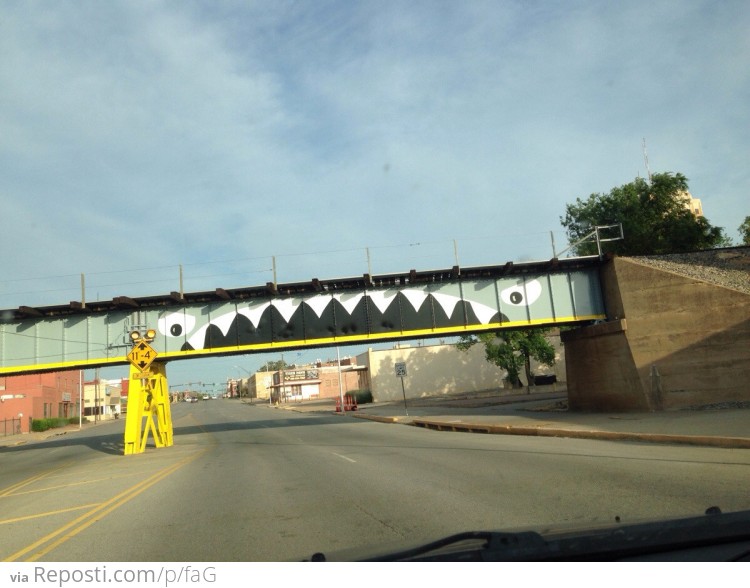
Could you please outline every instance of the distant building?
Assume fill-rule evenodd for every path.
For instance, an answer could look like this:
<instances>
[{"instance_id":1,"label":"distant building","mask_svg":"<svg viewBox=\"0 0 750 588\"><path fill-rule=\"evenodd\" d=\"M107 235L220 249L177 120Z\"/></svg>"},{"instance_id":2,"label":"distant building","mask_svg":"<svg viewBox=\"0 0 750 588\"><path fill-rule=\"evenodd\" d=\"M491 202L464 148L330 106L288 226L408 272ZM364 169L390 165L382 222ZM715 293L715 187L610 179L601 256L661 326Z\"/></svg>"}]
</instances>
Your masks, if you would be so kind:
<instances>
[{"instance_id":1,"label":"distant building","mask_svg":"<svg viewBox=\"0 0 750 588\"><path fill-rule=\"evenodd\" d=\"M344 394L356 390L369 390L369 379L366 365L358 365L357 358L342 358L341 371L341 392ZM321 380L320 395L321 398L338 398L340 393L339 378L339 371L335 364L320 367L320 376Z\"/></svg>"},{"instance_id":2,"label":"distant building","mask_svg":"<svg viewBox=\"0 0 750 588\"><path fill-rule=\"evenodd\" d=\"M403 397L400 378L395 375L395 364L404 362L407 367L404 390L408 398L482 392L497 393L507 389L505 382L506 372L486 360L484 347L479 343L466 352L459 351L454 344L436 344L428 345L400 343L389 349L368 351L355 357L342 358L340 370L335 360L319 361L303 366L292 366L275 372L259 372L246 379L232 380L231 393L248 398L276 402L290 402L320 398L338 398L339 394L359 390L369 390L375 402L399 400ZM565 365L559 332L554 331L547 336L556 349L556 364L550 368L532 361L532 372L538 376L543 376L558 389L565 390ZM520 377L525 385L525 373Z\"/></svg>"},{"instance_id":3,"label":"distant building","mask_svg":"<svg viewBox=\"0 0 750 588\"><path fill-rule=\"evenodd\" d=\"M253 399L263 399L268 400L270 396L273 383L273 372L267 371L263 371L252 374L249 378L241 380L240 392L241 396Z\"/></svg>"},{"instance_id":4,"label":"distant building","mask_svg":"<svg viewBox=\"0 0 750 588\"><path fill-rule=\"evenodd\" d=\"M340 395L339 376L339 368L335 360L318 361L305 365L292 365L282 370L272 371L260 371L247 378L229 380L227 391L230 395L275 402L306 400L318 398L334 398ZM357 364L357 359L352 357L341 358L341 393L368 388L367 367Z\"/></svg>"},{"instance_id":5,"label":"distant building","mask_svg":"<svg viewBox=\"0 0 750 588\"><path fill-rule=\"evenodd\" d=\"M84 406L83 415L94 421L109 419L119 416L121 411L122 383L120 379L114 380L97 379L83 383L83 394Z\"/></svg>"},{"instance_id":6,"label":"distant building","mask_svg":"<svg viewBox=\"0 0 750 588\"><path fill-rule=\"evenodd\" d=\"M4 435L8 431L25 433L30 432L32 419L37 419L57 417L62 418L71 418L79 415L79 394L82 378L82 371L62 371L25 375L0 377L0 422L3 426L0 431Z\"/></svg>"},{"instance_id":7,"label":"distant building","mask_svg":"<svg viewBox=\"0 0 750 588\"><path fill-rule=\"evenodd\" d=\"M242 396L243 385L246 389L247 384L243 384L243 379L228 379L225 393L227 397L231 398L238 397Z\"/></svg>"},{"instance_id":8,"label":"distant building","mask_svg":"<svg viewBox=\"0 0 750 588\"><path fill-rule=\"evenodd\" d=\"M272 373L272 382L270 386L271 402L277 402L303 400L318 398L335 398L342 394L349 392L368 388L367 368L357 364L356 358L345 357L341 359L340 367L335 360L321 361L305 366L293 366Z\"/></svg>"},{"instance_id":9,"label":"distant building","mask_svg":"<svg viewBox=\"0 0 750 588\"><path fill-rule=\"evenodd\" d=\"M689 192L685 191L678 193L678 197L683 201L685 207L692 212L694 216L699 217L703 216L703 211L702 204L701 200L693 197Z\"/></svg>"}]
</instances>

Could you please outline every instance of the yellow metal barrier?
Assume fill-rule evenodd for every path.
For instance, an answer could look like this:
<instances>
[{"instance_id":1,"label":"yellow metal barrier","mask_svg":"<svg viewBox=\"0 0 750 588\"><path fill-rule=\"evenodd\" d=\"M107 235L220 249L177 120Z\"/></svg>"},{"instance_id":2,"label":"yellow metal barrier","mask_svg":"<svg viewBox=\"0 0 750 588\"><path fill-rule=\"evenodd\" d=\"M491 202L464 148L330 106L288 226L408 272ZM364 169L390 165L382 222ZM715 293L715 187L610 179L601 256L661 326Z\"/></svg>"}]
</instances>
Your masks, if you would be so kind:
<instances>
[{"instance_id":1,"label":"yellow metal barrier","mask_svg":"<svg viewBox=\"0 0 750 588\"><path fill-rule=\"evenodd\" d=\"M173 445L173 431L165 363L154 362L149 367L147 372L140 371L137 366L131 363L124 444L124 455L144 453L150 432L153 436L155 447L167 447Z\"/></svg>"}]
</instances>

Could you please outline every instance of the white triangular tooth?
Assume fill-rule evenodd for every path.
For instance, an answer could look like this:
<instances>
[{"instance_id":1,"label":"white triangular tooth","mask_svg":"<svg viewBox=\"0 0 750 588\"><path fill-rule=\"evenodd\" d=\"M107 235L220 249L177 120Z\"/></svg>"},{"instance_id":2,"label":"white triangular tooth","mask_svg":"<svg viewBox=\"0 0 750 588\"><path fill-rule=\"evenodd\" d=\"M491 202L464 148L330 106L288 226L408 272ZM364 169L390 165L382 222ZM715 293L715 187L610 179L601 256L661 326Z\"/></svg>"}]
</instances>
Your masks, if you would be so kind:
<instances>
[{"instance_id":1,"label":"white triangular tooth","mask_svg":"<svg viewBox=\"0 0 750 588\"><path fill-rule=\"evenodd\" d=\"M210 323L199 328L188 340L188 342L193 349L198 350L202 350L205 345L205 335Z\"/></svg>"},{"instance_id":2,"label":"white triangular tooth","mask_svg":"<svg viewBox=\"0 0 750 588\"><path fill-rule=\"evenodd\" d=\"M432 295L435 300L441 307L445 312L449 319L451 318L456 306L461 300L461 298L453 295L450 295L438 292L433 292Z\"/></svg>"},{"instance_id":3,"label":"white triangular tooth","mask_svg":"<svg viewBox=\"0 0 750 588\"><path fill-rule=\"evenodd\" d=\"M422 290L406 289L401 291L404 296L412 305L417 313L426 299L427 299L428 293Z\"/></svg>"},{"instance_id":4,"label":"white triangular tooth","mask_svg":"<svg viewBox=\"0 0 750 588\"><path fill-rule=\"evenodd\" d=\"M248 307L238 310L238 314L241 314L249 319L255 328L257 329L262 315L265 310L271 305L270 301L255 305L249 305Z\"/></svg>"},{"instance_id":5,"label":"white triangular tooth","mask_svg":"<svg viewBox=\"0 0 750 588\"><path fill-rule=\"evenodd\" d=\"M481 324L488 324L491 319L498 311L493 308L478 302L470 301L471 306L478 319L479 319Z\"/></svg>"},{"instance_id":6,"label":"white triangular tooth","mask_svg":"<svg viewBox=\"0 0 750 588\"><path fill-rule=\"evenodd\" d=\"M309 298L305 299L305 302L316 314L320 319L326 307L331 303L332 297L330 294L320 294Z\"/></svg>"},{"instance_id":7,"label":"white triangular tooth","mask_svg":"<svg viewBox=\"0 0 750 588\"><path fill-rule=\"evenodd\" d=\"M237 316L237 312L233 312L225 314L220 316L215 319L211 320L209 324L212 324L216 326L221 330L222 334L226 336L231 325Z\"/></svg>"},{"instance_id":8,"label":"white triangular tooth","mask_svg":"<svg viewBox=\"0 0 750 588\"><path fill-rule=\"evenodd\" d=\"M396 290L373 290L367 292L367 294L378 309L384 315L388 308L395 298L398 291Z\"/></svg>"},{"instance_id":9,"label":"white triangular tooth","mask_svg":"<svg viewBox=\"0 0 750 588\"><path fill-rule=\"evenodd\" d=\"M287 299L274 300L270 303L277 309L284 319L288 322L301 303L300 299L289 298Z\"/></svg>"},{"instance_id":10,"label":"white triangular tooth","mask_svg":"<svg viewBox=\"0 0 750 588\"><path fill-rule=\"evenodd\" d=\"M351 315L359 302L365 295L364 293L352 294L340 294L338 293L333 295L334 300L335 299L344 307L347 312Z\"/></svg>"}]
</instances>

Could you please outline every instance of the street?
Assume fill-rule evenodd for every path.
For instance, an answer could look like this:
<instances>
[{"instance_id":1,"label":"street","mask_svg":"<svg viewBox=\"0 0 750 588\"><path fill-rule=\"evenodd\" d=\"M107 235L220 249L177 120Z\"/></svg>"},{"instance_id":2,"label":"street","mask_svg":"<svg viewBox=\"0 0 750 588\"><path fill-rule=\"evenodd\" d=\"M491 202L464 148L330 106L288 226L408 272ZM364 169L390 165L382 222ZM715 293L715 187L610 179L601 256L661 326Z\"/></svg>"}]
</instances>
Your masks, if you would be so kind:
<instances>
[{"instance_id":1,"label":"street","mask_svg":"<svg viewBox=\"0 0 750 588\"><path fill-rule=\"evenodd\" d=\"M746 487L750 471L750 451L588 440L444 432L323 413L304 414L231 400L211 400L173 405L174 446L129 456L122 456L124 420L114 421L41 442L0 449L0 559L7 561L280 561L307 559L315 552L333 552L347 549L428 540L465 530L509 529L560 524L609 523L702 514L707 507L717 505L725 512L750 508Z\"/></svg>"}]
</instances>

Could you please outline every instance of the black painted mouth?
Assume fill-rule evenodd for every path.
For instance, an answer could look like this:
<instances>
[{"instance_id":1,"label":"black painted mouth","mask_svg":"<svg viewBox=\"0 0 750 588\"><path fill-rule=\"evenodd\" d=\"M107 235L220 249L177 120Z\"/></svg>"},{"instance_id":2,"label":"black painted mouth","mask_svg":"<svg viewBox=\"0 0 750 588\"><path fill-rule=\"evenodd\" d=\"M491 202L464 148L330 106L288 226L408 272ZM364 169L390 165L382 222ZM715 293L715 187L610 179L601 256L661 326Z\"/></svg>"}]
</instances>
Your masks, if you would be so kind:
<instances>
[{"instance_id":1,"label":"black painted mouth","mask_svg":"<svg viewBox=\"0 0 750 588\"><path fill-rule=\"evenodd\" d=\"M350 315L337 301L336 306L326 311L319 317L302 304L287 322L273 306L262 315L257 327L244 315L236 315L225 335L216 325L209 325L205 333L202 349L214 349L252 344L261 345L276 342L298 342L302 345L314 346L317 340L361 334L363 337L382 335L384 340L392 336L407 336L410 331L455 327L458 333L468 325L482 325L467 302L459 302L449 318L438 304L425 304L417 312L408 304L394 305L383 313L365 300L359 304ZM508 317L502 313L496 313L489 323L509 323ZM196 349L186 341L181 348L182 352Z\"/></svg>"}]
</instances>

